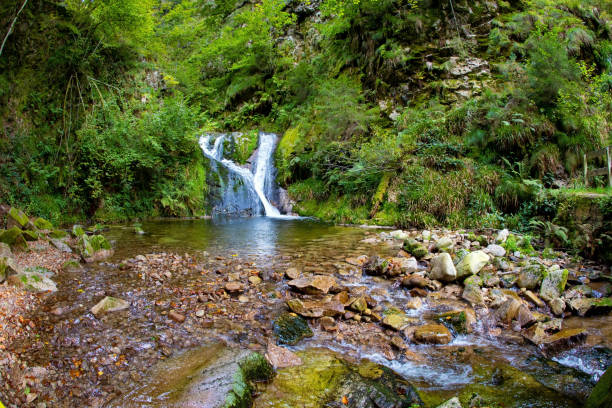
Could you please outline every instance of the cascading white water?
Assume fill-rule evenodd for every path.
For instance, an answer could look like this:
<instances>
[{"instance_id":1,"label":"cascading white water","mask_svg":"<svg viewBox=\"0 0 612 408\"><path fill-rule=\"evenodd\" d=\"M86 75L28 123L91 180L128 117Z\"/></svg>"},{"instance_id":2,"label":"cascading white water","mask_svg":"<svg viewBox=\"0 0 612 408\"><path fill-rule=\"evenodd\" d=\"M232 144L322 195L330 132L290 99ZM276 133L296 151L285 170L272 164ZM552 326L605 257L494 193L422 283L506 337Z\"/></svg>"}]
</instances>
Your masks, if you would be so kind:
<instances>
[{"instance_id":1,"label":"cascading white water","mask_svg":"<svg viewBox=\"0 0 612 408\"><path fill-rule=\"evenodd\" d=\"M260 138L259 145L255 162L255 170L254 174L247 168L238 165L230 160L223 158L223 143L226 139L226 135L218 135L211 148L212 135L207 135L200 137L199 143L204 155L215 162L219 163L232 172L241 177L247 189L254 191L264 209L265 215L271 217L282 217L278 209L273 206L265 195L265 187L266 179L271 176L272 157L276 140L275 134L260 133Z\"/></svg>"}]
</instances>

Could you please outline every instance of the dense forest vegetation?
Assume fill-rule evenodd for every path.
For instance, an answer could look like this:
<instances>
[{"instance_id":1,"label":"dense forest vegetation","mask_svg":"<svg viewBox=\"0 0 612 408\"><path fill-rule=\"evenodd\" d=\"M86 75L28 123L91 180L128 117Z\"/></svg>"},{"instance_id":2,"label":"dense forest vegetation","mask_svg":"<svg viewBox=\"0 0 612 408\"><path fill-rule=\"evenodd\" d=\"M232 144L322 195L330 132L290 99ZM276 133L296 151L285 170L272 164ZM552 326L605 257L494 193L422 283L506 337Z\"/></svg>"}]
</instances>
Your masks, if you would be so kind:
<instances>
[{"instance_id":1,"label":"dense forest vegetation","mask_svg":"<svg viewBox=\"0 0 612 408\"><path fill-rule=\"evenodd\" d=\"M610 144L612 120L612 3L606 0L514 0L510 1L420 0L224 0L212 2L193 0L116 0L90 1L6 0L0 7L0 25L5 42L0 59L0 200L59 222L85 218L107 221L143 216L205 214L208 209L206 178L210 176L195 137L205 131L243 131L250 135L235 153L244 159L255 146L256 129L282 134L276 157L279 184L289 190L299 213L333 221L427 227L434 225L546 229L561 240L565 234L552 223L560 206L548 189L561 187L582 188L582 154ZM611 211L610 199L603 201L605 214Z\"/></svg>"}]
</instances>

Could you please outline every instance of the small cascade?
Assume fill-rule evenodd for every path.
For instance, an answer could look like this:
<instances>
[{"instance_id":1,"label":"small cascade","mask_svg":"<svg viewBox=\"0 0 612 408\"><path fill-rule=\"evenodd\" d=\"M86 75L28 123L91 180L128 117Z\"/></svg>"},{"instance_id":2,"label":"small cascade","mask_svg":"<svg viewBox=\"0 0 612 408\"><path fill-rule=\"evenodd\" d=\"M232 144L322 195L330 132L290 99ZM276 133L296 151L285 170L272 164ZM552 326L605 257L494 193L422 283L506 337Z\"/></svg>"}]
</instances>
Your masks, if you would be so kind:
<instances>
[{"instance_id":1,"label":"small cascade","mask_svg":"<svg viewBox=\"0 0 612 408\"><path fill-rule=\"evenodd\" d=\"M219 177L220 191L215 208L215 212L229 214L243 214L258 215L262 212L268 217L282 217L279 210L272 205L269 198L274 196L276 188L274 183L275 171L273 160L273 155L277 140L276 135L269 133L260 133L258 148L256 152L252 171L247 167L240 166L231 160L224 158L224 142L229 140L234 136L230 134L207 134L199 138L199 143L205 156L209 158ZM227 170L227 174L223 175L217 164Z\"/></svg>"}]
</instances>

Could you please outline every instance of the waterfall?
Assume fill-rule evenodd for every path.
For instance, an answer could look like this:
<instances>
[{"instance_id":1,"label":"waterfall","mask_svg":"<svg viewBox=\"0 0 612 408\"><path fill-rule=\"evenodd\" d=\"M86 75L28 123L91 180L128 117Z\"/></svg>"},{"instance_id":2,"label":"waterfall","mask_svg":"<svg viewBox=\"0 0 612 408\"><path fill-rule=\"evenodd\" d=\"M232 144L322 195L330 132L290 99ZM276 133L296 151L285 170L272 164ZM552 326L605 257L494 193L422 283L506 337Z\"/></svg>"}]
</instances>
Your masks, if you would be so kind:
<instances>
[{"instance_id":1,"label":"waterfall","mask_svg":"<svg viewBox=\"0 0 612 408\"><path fill-rule=\"evenodd\" d=\"M229 171L226 184L221 185L222 192L219 205L225 213L238 213L242 211L249 210L255 215L260 213L262 206L265 215L271 217L282 217L278 209L271 204L268 197L272 195L275 170L273 162L273 155L276 144L276 135L262 132L259 135L259 142L252 173L249 168L241 166L230 160L223 157L224 142L234 136L225 134L214 135L208 134L200 137L199 143L204 155L210 159L212 164L220 164ZM236 182L235 175L241 183Z\"/></svg>"}]
</instances>

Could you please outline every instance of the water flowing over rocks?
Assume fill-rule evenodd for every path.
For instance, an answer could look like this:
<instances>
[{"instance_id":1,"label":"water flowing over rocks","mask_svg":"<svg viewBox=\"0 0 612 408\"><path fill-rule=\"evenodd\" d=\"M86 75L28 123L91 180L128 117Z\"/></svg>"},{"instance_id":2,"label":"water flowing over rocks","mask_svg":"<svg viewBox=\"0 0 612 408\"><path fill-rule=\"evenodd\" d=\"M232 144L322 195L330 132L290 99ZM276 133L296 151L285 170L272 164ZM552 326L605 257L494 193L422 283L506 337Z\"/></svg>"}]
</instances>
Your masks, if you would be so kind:
<instances>
[{"instance_id":1,"label":"water flowing over rocks","mask_svg":"<svg viewBox=\"0 0 612 408\"><path fill-rule=\"evenodd\" d=\"M46 366L45 381L56 386L32 386L38 401L50 401L51 397L85 406L136 406L127 402L153 398L150 406L179 406L209 396L207 378L229 378L229 373L212 361L225 350L210 354L197 346L213 347L221 338L231 352L223 366L241 367L236 352L257 351L275 367L276 376L265 381L244 382L250 391L240 395L256 407L284 406L300 401L316 408L331 405L357 407L404 406L437 406L456 396L464 407L475 397L485 404L508 404L506 393L524 401L533 399L563 407L579 407L594 386L593 375L570 368L600 360L576 352L598 343L597 331L566 325L568 319L591 319L577 316L603 312L595 318L607 318L606 299L601 292L609 272L597 265L578 266L568 258L549 259L507 251L503 257L488 258L463 280L453 278L453 268L478 250L465 251L469 233L439 231L402 231L392 235L409 238L397 239L385 232L308 224L307 239L282 241L273 257L256 239L246 243L262 255L245 255L241 246L187 250L183 253L159 250L161 239L152 224L143 226L148 234L136 235L131 229L119 230L113 239L152 241L152 251L139 253L116 245L117 254L105 261L56 269L57 292L48 293L41 313L35 314L31 324L41 328L41 339L31 338L24 345L10 344L13 350L22 348L30 366ZM129 310L91 314L90 309L109 296L129 300ZM556 288L555 298L546 301L538 295L552 271L547 288ZM543 279L519 275L535 264ZM446 252L439 242L449 236L454 246ZM486 249L497 234L480 235ZM417 258L406 251L406 247L428 251ZM559 301L566 307L556 318L553 308ZM226 401L228 393L219 389L213 397ZM225 239L217 229L210 243ZM323 235L345 233L332 241ZM161 380L174 377L174 368L179 382ZM559 358L571 367L551 362ZM565 288L559 288L566 271ZM161 223L165 235L170 226ZM252 219L248 223L267 221Z\"/></svg>"}]
</instances>

